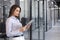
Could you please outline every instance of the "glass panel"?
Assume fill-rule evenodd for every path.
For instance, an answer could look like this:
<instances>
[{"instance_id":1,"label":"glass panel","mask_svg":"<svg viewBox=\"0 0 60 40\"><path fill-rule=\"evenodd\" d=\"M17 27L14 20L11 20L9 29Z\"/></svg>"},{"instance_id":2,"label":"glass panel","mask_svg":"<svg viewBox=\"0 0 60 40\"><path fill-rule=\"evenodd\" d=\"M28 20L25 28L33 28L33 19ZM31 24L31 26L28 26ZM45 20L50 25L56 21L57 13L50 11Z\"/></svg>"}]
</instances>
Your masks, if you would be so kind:
<instances>
[{"instance_id":1,"label":"glass panel","mask_svg":"<svg viewBox=\"0 0 60 40\"><path fill-rule=\"evenodd\" d=\"M35 20L33 24L32 25L32 40L43 40L44 36L43 38L44 34L43 36L44 32L44 27L43 22L44 24L43 20L44 21L43 17L44 18L43 14L44 16L43 11L44 13L43 8L43 1L32 0L32 19L34 19Z\"/></svg>"},{"instance_id":2,"label":"glass panel","mask_svg":"<svg viewBox=\"0 0 60 40\"><path fill-rule=\"evenodd\" d=\"M10 8L14 3L15 5L15 0L7 0L9 1L4 1L5 4L3 5L5 8L5 17L7 18L9 16L9 12ZM7 2L7 3L6 4L6 2Z\"/></svg>"},{"instance_id":3,"label":"glass panel","mask_svg":"<svg viewBox=\"0 0 60 40\"><path fill-rule=\"evenodd\" d=\"M51 29L52 27L52 10L51 9L53 5L52 5L51 1L47 1L47 30Z\"/></svg>"},{"instance_id":4,"label":"glass panel","mask_svg":"<svg viewBox=\"0 0 60 40\"><path fill-rule=\"evenodd\" d=\"M58 7L55 7L55 24L57 22L58 18Z\"/></svg>"},{"instance_id":5,"label":"glass panel","mask_svg":"<svg viewBox=\"0 0 60 40\"><path fill-rule=\"evenodd\" d=\"M15 1L13 0L14 1L10 0L3 0L2 12L1 18L3 15L3 22L1 24L1 29L2 33L5 33L5 29L6 29L5 26L5 22L9 14L9 12L11 5L15 4ZM4 30L2 30L3 28Z\"/></svg>"},{"instance_id":6,"label":"glass panel","mask_svg":"<svg viewBox=\"0 0 60 40\"><path fill-rule=\"evenodd\" d=\"M40 21L39 22L40 23L39 26L40 26L40 40L43 40L43 33L44 33L43 27L45 26L43 24L44 23L44 17L45 15L43 14L44 11L43 11L43 1L39 1L40 3L39 4L41 5L39 7L40 7L40 11L39 12L40 12L40 16L39 16L39 19ZM43 15L44 15L44 16Z\"/></svg>"},{"instance_id":7,"label":"glass panel","mask_svg":"<svg viewBox=\"0 0 60 40\"><path fill-rule=\"evenodd\" d=\"M60 8L59 8L58 19L60 19Z\"/></svg>"},{"instance_id":8,"label":"glass panel","mask_svg":"<svg viewBox=\"0 0 60 40\"><path fill-rule=\"evenodd\" d=\"M3 17L3 8L0 4L0 34L2 31L1 27L2 29Z\"/></svg>"},{"instance_id":9,"label":"glass panel","mask_svg":"<svg viewBox=\"0 0 60 40\"><path fill-rule=\"evenodd\" d=\"M3 38L6 37L5 34L6 36L5 31L6 33L5 22L9 14L9 12L11 5L15 4L15 0L0 0L0 37L1 39L0 40L7 40Z\"/></svg>"},{"instance_id":10,"label":"glass panel","mask_svg":"<svg viewBox=\"0 0 60 40\"><path fill-rule=\"evenodd\" d=\"M45 17L44 15L45 27L45 31L47 31L47 2L48 1L44 0L44 13Z\"/></svg>"},{"instance_id":11,"label":"glass panel","mask_svg":"<svg viewBox=\"0 0 60 40\"><path fill-rule=\"evenodd\" d=\"M38 23L37 25L38 21L38 2L33 0L32 3L32 19L35 19L35 21L32 25L32 40L38 40Z\"/></svg>"}]
</instances>

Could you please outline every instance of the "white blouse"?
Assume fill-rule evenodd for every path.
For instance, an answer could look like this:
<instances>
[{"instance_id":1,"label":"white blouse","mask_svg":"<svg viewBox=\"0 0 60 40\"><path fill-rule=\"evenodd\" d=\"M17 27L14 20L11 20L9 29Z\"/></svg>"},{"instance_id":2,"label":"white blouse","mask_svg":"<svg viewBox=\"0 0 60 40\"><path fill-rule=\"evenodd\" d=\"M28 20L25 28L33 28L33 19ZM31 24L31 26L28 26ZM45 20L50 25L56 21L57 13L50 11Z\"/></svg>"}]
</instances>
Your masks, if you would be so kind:
<instances>
[{"instance_id":1,"label":"white blouse","mask_svg":"<svg viewBox=\"0 0 60 40\"><path fill-rule=\"evenodd\" d=\"M20 21L14 16L9 17L6 21L6 35L9 37L17 36L22 34L24 33L19 31L20 27L22 27L22 25Z\"/></svg>"}]
</instances>

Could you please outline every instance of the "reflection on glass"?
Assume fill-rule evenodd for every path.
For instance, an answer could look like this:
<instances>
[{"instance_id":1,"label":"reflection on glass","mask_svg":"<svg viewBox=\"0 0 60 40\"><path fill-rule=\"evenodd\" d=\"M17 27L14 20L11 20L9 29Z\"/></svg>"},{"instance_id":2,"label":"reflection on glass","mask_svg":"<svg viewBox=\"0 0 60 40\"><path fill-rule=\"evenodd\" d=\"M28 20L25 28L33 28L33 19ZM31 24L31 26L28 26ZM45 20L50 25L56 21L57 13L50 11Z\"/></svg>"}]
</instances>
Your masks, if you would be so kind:
<instances>
[{"instance_id":1,"label":"reflection on glass","mask_svg":"<svg viewBox=\"0 0 60 40\"><path fill-rule=\"evenodd\" d=\"M35 21L32 25L32 40L43 40L43 32L44 34L43 25L43 16L44 18L43 13L43 1L36 1L32 0L32 19L35 19Z\"/></svg>"}]
</instances>

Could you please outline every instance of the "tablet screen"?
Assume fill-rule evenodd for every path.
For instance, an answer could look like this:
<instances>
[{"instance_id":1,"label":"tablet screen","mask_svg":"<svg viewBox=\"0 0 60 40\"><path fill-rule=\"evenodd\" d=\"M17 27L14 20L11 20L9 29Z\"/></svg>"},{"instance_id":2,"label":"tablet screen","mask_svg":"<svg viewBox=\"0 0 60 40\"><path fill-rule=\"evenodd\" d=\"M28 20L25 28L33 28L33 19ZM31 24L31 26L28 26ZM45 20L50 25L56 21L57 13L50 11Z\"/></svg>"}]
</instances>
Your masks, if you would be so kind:
<instances>
[{"instance_id":1,"label":"tablet screen","mask_svg":"<svg viewBox=\"0 0 60 40\"><path fill-rule=\"evenodd\" d=\"M32 20L28 22L27 25L31 24L31 23L35 21L33 20Z\"/></svg>"}]
</instances>

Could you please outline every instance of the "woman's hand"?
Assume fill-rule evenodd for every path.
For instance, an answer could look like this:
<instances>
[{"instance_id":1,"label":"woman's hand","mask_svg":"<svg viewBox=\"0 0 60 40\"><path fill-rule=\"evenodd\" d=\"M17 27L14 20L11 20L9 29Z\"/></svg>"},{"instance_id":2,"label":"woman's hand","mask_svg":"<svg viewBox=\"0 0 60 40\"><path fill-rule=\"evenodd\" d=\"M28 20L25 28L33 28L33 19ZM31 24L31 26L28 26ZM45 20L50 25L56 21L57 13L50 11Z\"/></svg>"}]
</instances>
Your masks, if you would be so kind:
<instances>
[{"instance_id":1,"label":"woman's hand","mask_svg":"<svg viewBox=\"0 0 60 40\"><path fill-rule=\"evenodd\" d=\"M19 31L22 32L23 32L29 29L31 25L30 23L29 25L25 25L25 26L20 28Z\"/></svg>"},{"instance_id":2,"label":"woman's hand","mask_svg":"<svg viewBox=\"0 0 60 40\"><path fill-rule=\"evenodd\" d=\"M21 27L19 30L20 32L24 32L26 28L25 27Z\"/></svg>"},{"instance_id":3,"label":"woman's hand","mask_svg":"<svg viewBox=\"0 0 60 40\"><path fill-rule=\"evenodd\" d=\"M27 25L26 24L26 29L29 29L31 25L31 24Z\"/></svg>"}]
</instances>

